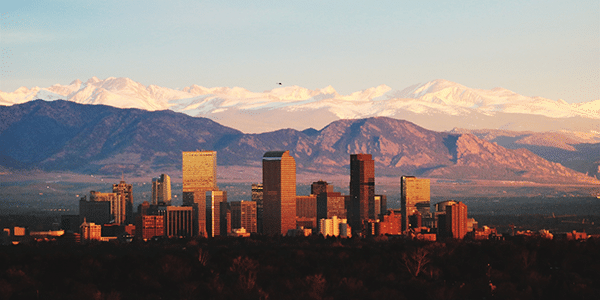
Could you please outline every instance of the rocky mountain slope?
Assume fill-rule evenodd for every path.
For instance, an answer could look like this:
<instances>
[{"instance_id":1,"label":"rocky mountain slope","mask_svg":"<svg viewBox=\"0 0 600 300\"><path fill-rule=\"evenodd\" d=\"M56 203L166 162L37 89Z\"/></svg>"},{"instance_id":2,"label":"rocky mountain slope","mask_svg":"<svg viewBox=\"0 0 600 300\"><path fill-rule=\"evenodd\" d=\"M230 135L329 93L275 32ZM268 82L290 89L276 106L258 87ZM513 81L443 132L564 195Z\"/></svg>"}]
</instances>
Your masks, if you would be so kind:
<instances>
[{"instance_id":1,"label":"rocky mountain slope","mask_svg":"<svg viewBox=\"0 0 600 300\"><path fill-rule=\"evenodd\" d=\"M137 108L151 111L168 109L194 116L207 117L224 125L249 133L257 133L287 128L302 130L308 128L321 128L334 121L342 119L357 119L381 116L407 120L431 130L450 130L455 127L474 129L497 129L541 131L562 130L589 133L600 136L600 100L583 103L569 104L564 101L524 96L502 88L487 90L469 88L446 80L437 80L399 90L383 85L341 96L331 85L322 89L311 90L297 86L286 86L259 93L236 87L232 88L224 87L207 88L195 85L178 90L153 85L145 86L128 78L109 78L102 80L94 77L85 82L77 80L68 85L57 85L47 88L34 87L30 89L23 87L13 92L0 92L0 105L12 105L38 99L51 100L62 99L83 104L100 104L123 108Z\"/></svg>"},{"instance_id":2,"label":"rocky mountain slope","mask_svg":"<svg viewBox=\"0 0 600 300\"><path fill-rule=\"evenodd\" d=\"M589 135L578 136L570 133L558 132L544 132L493 130L484 129L478 130L457 129L450 131L453 133L471 133L482 139L495 143L509 149L519 149L524 148L549 161L555 162L572 169L600 179L600 138Z\"/></svg>"},{"instance_id":3,"label":"rocky mountain slope","mask_svg":"<svg viewBox=\"0 0 600 300\"><path fill-rule=\"evenodd\" d=\"M339 174L347 174L350 153L371 153L375 161L377 175L398 176L403 174L452 179L522 180L540 182L597 182L595 179L539 157L527 150L511 150L473 135L430 131L409 122L385 117L335 121L319 131L312 129L301 131L288 129L258 134L247 134L221 125L205 118L196 118L170 111L147 111L135 109L122 109L99 105L83 105L65 101L35 101L17 105L0 107L0 164L6 169L15 170L37 168L49 171L68 170L83 173L94 173L144 175L181 169L181 151L206 149L218 151L218 164L233 166L260 166L263 153L272 150L289 150L296 159L299 171Z\"/></svg>"}]
</instances>

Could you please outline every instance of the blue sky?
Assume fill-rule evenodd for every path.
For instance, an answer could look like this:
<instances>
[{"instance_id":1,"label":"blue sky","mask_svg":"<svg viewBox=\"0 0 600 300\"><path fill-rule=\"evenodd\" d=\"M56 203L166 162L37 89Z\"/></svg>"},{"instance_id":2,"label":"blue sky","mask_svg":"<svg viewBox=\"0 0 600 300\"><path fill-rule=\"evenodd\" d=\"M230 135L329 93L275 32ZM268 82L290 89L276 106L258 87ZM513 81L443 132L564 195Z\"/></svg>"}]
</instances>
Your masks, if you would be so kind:
<instances>
[{"instance_id":1,"label":"blue sky","mask_svg":"<svg viewBox=\"0 0 600 300\"><path fill-rule=\"evenodd\" d=\"M257 92L273 89L276 82L314 89L332 85L341 95L383 84L399 89L436 79L446 79L474 88L503 87L527 96L540 96L556 100L560 98L572 103L600 99L600 1L590 1L322 1L18 1L0 4L2 16L0 32L1 63L0 90L10 92L20 87L46 87L56 83L67 84L76 79L128 77L143 84L179 88L195 84L207 87L222 86L238 86Z\"/></svg>"}]
</instances>

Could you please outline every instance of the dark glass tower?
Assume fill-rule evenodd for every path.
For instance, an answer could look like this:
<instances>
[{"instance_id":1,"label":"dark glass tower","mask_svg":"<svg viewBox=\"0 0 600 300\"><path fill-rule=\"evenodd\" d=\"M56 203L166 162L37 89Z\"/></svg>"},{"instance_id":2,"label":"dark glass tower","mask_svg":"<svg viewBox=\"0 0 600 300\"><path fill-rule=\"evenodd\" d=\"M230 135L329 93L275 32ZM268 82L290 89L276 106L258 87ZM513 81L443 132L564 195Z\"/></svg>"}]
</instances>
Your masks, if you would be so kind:
<instances>
[{"instance_id":1,"label":"dark glass tower","mask_svg":"<svg viewBox=\"0 0 600 300\"><path fill-rule=\"evenodd\" d=\"M351 207L349 211L349 220L353 231L357 233L362 232L364 221L370 219L375 219L375 204L374 200L375 188L374 163L371 154L352 154L350 157L350 185Z\"/></svg>"}]
</instances>

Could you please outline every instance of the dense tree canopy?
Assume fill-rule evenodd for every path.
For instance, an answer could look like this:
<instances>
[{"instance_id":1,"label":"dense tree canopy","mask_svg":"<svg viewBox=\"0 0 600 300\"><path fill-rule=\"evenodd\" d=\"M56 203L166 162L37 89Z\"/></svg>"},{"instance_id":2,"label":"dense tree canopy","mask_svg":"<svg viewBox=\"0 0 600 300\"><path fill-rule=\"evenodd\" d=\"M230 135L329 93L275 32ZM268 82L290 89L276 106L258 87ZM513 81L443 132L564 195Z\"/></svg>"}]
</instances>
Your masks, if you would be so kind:
<instances>
[{"instance_id":1,"label":"dense tree canopy","mask_svg":"<svg viewBox=\"0 0 600 300\"><path fill-rule=\"evenodd\" d=\"M0 298L5 299L363 299L600 299L600 243L592 239L585 242L543 240L539 239L500 241L466 241L428 242L382 237L371 239L340 239L316 237L273 238L258 236L245 239L241 238L169 240L123 244L113 243L99 243L84 245L57 242L10 246L0 246Z\"/></svg>"}]
</instances>

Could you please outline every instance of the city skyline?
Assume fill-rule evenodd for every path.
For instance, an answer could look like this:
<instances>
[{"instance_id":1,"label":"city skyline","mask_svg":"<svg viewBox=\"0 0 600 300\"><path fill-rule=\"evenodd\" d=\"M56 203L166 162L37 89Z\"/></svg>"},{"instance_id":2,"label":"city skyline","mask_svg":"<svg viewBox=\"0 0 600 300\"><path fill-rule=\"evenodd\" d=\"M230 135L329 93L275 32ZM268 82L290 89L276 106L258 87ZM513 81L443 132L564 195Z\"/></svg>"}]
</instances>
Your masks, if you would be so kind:
<instances>
[{"instance_id":1,"label":"city skyline","mask_svg":"<svg viewBox=\"0 0 600 300\"><path fill-rule=\"evenodd\" d=\"M286 86L296 85L314 89L332 85L343 95L383 84L397 88L441 78L476 88L489 89L499 86L527 96L537 96L574 103L600 99L599 80L600 9L595 1L581 1L575 4L560 1L479 3L463 1L456 3L423 2L343 3L254 3L180 2L176 4L156 2L99 3L20 1L2 5L2 69L0 91L11 92L22 86L28 87L67 84L75 79L118 77L130 77L146 85L154 84L178 89L190 85L241 87L257 92L274 89L280 83Z\"/></svg>"}]
</instances>

